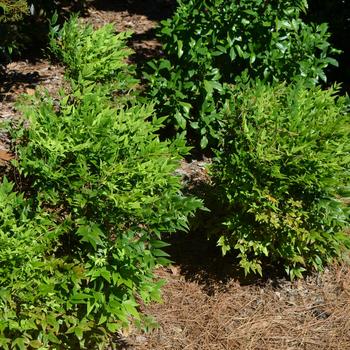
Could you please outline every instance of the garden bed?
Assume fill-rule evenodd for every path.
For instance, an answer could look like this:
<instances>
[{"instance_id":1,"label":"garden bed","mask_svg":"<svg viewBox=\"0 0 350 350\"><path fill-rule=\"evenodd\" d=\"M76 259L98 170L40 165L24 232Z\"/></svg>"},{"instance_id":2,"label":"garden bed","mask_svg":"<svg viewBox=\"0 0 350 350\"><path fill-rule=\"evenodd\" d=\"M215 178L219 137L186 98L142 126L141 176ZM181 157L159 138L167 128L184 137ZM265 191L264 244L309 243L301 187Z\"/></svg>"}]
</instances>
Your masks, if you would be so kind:
<instances>
[{"instance_id":1,"label":"garden bed","mask_svg":"<svg viewBox=\"0 0 350 350\"><path fill-rule=\"evenodd\" d=\"M350 268L348 264L330 266L324 273L311 275L302 280L291 282L279 276L271 270L271 276L264 280L242 278L228 258L222 258L219 251L209 245L204 236L198 232L194 234L179 234L171 238L172 247L168 249L174 262L172 266L158 270L156 274L167 282L163 289L163 303L143 306L143 311L154 318L158 326L147 334L133 328L126 330L112 341L121 349L149 350L187 350L283 349L350 349ZM115 24L118 31L132 30L135 34L130 44L136 52L134 59L139 60L159 54L160 46L155 37L154 28L162 17L170 14L175 2L145 1L138 4L131 1L118 1L115 6L107 7L98 1L88 12L86 20L97 26L111 22ZM15 108L15 102L22 93L33 94L36 87L42 86L55 96L63 81L63 68L43 58L36 61L28 60L14 62L7 66L7 74L2 78L0 94L0 120L18 118L18 113ZM203 162L189 161L182 166L180 173L188 179L188 186L200 190L200 186L207 180ZM0 165L2 170L12 157L8 150L9 141L6 135L0 135Z\"/></svg>"}]
</instances>

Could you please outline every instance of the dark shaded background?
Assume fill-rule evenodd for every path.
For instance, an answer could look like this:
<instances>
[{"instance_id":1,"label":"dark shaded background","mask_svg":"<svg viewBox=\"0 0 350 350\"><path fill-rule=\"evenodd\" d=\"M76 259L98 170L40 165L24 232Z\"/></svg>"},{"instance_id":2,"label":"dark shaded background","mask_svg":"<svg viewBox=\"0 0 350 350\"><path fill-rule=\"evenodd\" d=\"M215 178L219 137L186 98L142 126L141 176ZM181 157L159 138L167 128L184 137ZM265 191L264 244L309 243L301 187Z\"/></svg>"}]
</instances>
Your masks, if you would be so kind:
<instances>
[{"instance_id":1,"label":"dark shaded background","mask_svg":"<svg viewBox=\"0 0 350 350\"><path fill-rule=\"evenodd\" d=\"M344 92L350 93L350 12L350 0L309 0L309 9L306 20L318 23L327 22L329 25L329 29L332 34L331 41L334 47L343 51L343 53L338 57L339 67L331 67L328 72L329 83L338 82L342 82Z\"/></svg>"}]
</instances>

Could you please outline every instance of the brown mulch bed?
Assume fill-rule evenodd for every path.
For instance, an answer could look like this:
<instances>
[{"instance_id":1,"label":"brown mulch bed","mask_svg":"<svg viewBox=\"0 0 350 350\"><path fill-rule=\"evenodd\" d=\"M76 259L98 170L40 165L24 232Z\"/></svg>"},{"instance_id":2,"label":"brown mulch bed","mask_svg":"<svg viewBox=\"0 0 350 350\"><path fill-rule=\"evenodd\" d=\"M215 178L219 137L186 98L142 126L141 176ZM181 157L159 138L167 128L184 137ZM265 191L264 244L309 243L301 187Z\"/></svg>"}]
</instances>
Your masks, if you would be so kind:
<instances>
[{"instance_id":1,"label":"brown mulch bed","mask_svg":"<svg viewBox=\"0 0 350 350\"><path fill-rule=\"evenodd\" d=\"M139 350L237 350L243 349L260 350L329 350L350 350L350 268L348 264L332 266L323 273L309 276L302 280L291 282L278 276L272 276L266 280L247 280L238 275L229 259L221 257L203 242L185 235L172 238L172 246L170 252L175 263L172 267L159 269L157 273L160 278L165 279L167 283L163 290L164 303L143 306L143 312L153 316L160 326L147 334L135 329L126 330L116 344L120 349ZM136 59L142 59L156 55L161 47L155 37L155 27L159 21L171 14L175 2L171 0L117 0L115 1L94 1L85 20L97 26L110 22L115 23L117 31L132 29L135 34L130 44L136 52ZM7 66L7 74L1 78L0 87L0 121L17 118L18 114L15 108L15 102L21 93L33 94L36 87L43 86L55 95L63 83L63 68L44 59L36 62L24 61L14 62ZM184 163L179 172L189 184L206 181L205 162ZM9 160L7 135L0 132L0 164Z\"/></svg>"},{"instance_id":2,"label":"brown mulch bed","mask_svg":"<svg viewBox=\"0 0 350 350\"><path fill-rule=\"evenodd\" d=\"M86 21L92 23L97 27L101 26L107 23L113 23L118 31L133 31L133 36L130 42L130 46L134 49L135 53L133 60L138 62L158 55L161 46L156 37L156 33L155 29L160 21L170 16L176 7L176 0L123 0L109 1L97 0L92 2L92 6L88 11Z\"/></svg>"},{"instance_id":3,"label":"brown mulch bed","mask_svg":"<svg viewBox=\"0 0 350 350\"><path fill-rule=\"evenodd\" d=\"M214 293L209 295L200 283L187 280L181 273L181 268L177 266L167 270L161 269L158 274L168 282L163 291L164 303L147 306L143 311L154 316L160 327L149 334L135 333L124 338L126 345L121 349L145 350L149 349L160 350L232 350L236 349L273 350L301 349L308 350L350 349L350 270L348 266L333 266L322 274L313 276L301 281L290 282L282 279L278 283L270 281L260 284L244 285L233 279L224 284L218 283Z\"/></svg>"}]
</instances>

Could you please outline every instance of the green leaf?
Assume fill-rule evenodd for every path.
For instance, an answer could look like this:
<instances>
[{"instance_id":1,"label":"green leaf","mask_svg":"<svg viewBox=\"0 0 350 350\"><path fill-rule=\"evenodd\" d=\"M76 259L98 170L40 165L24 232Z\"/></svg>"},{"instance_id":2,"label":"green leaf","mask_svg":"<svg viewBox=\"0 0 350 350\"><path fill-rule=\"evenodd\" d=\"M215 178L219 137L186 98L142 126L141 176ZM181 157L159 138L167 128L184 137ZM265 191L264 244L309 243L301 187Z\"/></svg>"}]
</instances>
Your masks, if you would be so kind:
<instances>
[{"instance_id":1,"label":"green leaf","mask_svg":"<svg viewBox=\"0 0 350 350\"><path fill-rule=\"evenodd\" d=\"M150 244L153 248L162 248L170 246L170 244L163 241L157 240L152 240L151 239Z\"/></svg>"},{"instance_id":2,"label":"green leaf","mask_svg":"<svg viewBox=\"0 0 350 350\"><path fill-rule=\"evenodd\" d=\"M152 249L152 254L157 257L169 257L169 254L160 249Z\"/></svg>"},{"instance_id":3,"label":"green leaf","mask_svg":"<svg viewBox=\"0 0 350 350\"><path fill-rule=\"evenodd\" d=\"M183 51L183 44L182 40L180 40L177 42L178 46L178 57L181 58L184 52Z\"/></svg>"},{"instance_id":4,"label":"green leaf","mask_svg":"<svg viewBox=\"0 0 350 350\"><path fill-rule=\"evenodd\" d=\"M206 148L208 144L208 140L206 136L203 136L201 139L200 145L202 149L205 149Z\"/></svg>"},{"instance_id":5,"label":"green leaf","mask_svg":"<svg viewBox=\"0 0 350 350\"><path fill-rule=\"evenodd\" d=\"M176 112L175 114L175 118L177 122L177 123L182 130L185 130L186 128L187 123L186 118L184 118L182 114L180 112Z\"/></svg>"},{"instance_id":6,"label":"green leaf","mask_svg":"<svg viewBox=\"0 0 350 350\"><path fill-rule=\"evenodd\" d=\"M109 323L111 322L107 323L107 328L111 333L115 333L116 332L120 329L120 325L119 325L116 323Z\"/></svg>"},{"instance_id":7,"label":"green leaf","mask_svg":"<svg viewBox=\"0 0 350 350\"><path fill-rule=\"evenodd\" d=\"M328 63L336 67L339 67L339 64L337 60L333 58L329 57L327 57L326 60Z\"/></svg>"},{"instance_id":8,"label":"green leaf","mask_svg":"<svg viewBox=\"0 0 350 350\"><path fill-rule=\"evenodd\" d=\"M37 349L41 347L43 346L41 345L43 345L41 341L37 340L33 340L29 342L29 344L32 348Z\"/></svg>"},{"instance_id":9,"label":"green leaf","mask_svg":"<svg viewBox=\"0 0 350 350\"><path fill-rule=\"evenodd\" d=\"M136 308L138 305L137 303L129 299L130 300L126 300L128 301L123 302L123 306L127 312L129 314L134 317L136 318L134 319L139 319L140 317L139 313Z\"/></svg>"},{"instance_id":10,"label":"green leaf","mask_svg":"<svg viewBox=\"0 0 350 350\"><path fill-rule=\"evenodd\" d=\"M12 345L13 347L17 346L19 350L25 350L26 348L25 343L26 345L26 338L20 337L17 338L12 341Z\"/></svg>"},{"instance_id":11,"label":"green leaf","mask_svg":"<svg viewBox=\"0 0 350 350\"><path fill-rule=\"evenodd\" d=\"M80 226L77 231L77 235L81 237L80 241L83 242L87 242L91 244L95 250L97 249L97 245L102 245L104 244L102 239L104 236L104 234L96 224L91 224L93 225L88 225Z\"/></svg>"}]
</instances>

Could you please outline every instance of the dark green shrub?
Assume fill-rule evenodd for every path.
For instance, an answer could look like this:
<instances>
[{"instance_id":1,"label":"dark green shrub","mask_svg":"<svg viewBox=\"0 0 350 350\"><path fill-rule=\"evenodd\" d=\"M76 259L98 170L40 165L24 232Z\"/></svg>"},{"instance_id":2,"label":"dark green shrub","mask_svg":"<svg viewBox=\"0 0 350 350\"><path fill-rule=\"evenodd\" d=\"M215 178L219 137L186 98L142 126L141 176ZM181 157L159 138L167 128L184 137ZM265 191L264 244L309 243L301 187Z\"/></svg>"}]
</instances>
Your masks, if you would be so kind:
<instances>
[{"instance_id":1,"label":"dark green shrub","mask_svg":"<svg viewBox=\"0 0 350 350\"><path fill-rule=\"evenodd\" d=\"M166 120L167 129L166 133L168 137L185 132L188 142L192 145L199 149L204 149L217 143L220 136L220 130L225 113L225 108L229 94L226 84L221 84L221 75L218 69L212 67L210 60L205 59L196 61L194 60L187 64L175 65L165 58L157 62L151 62L149 65L152 71L144 74L149 84L147 94L155 103L155 108L158 115L168 117Z\"/></svg>"},{"instance_id":2,"label":"dark green shrub","mask_svg":"<svg viewBox=\"0 0 350 350\"><path fill-rule=\"evenodd\" d=\"M150 96L158 101L156 106L160 115L169 115L168 123L175 126L176 131L186 130L191 138L192 133L201 140L201 146L205 147L208 141L220 137L217 133L227 96L227 89L224 83L232 83L243 74L247 78L260 78L267 82L278 81L291 81L302 78L312 85L326 79L324 71L329 64L338 64L332 56L338 51L330 47L328 40L330 35L327 31L327 24L307 25L300 17L301 11L306 8L306 1L284 1L244 0L240 1L224 0L184 0L179 2L178 9L172 18L162 22L160 37L163 43L164 58L152 63L149 72L146 76L149 82Z\"/></svg>"},{"instance_id":3,"label":"dark green shrub","mask_svg":"<svg viewBox=\"0 0 350 350\"><path fill-rule=\"evenodd\" d=\"M111 101L110 80L106 81L107 87L101 83L111 73L107 71L96 78L100 81L96 85L90 75L77 73L79 85L72 78L68 92L62 91L59 100L38 92L21 107L24 114L23 123L12 129L18 161L14 163L31 198L31 211L38 214L27 217L20 213L7 220L6 227L18 227L21 234L16 236L13 247L28 246L28 255L13 263L2 245L0 249L1 260L9 266L0 280L0 301L3 294L7 297L0 311L0 340L4 349L15 348L23 349L28 347L58 349L105 349L109 334L128 326L130 322L144 323L145 318L137 309L140 302L159 300L162 282L154 277L153 271L156 266L168 263L167 254L160 249L167 245L161 241L161 234L187 229L187 216L202 205L198 200L182 196L180 178L174 175L183 154L188 151L181 138L174 142L161 142L156 134L162 123L152 117L152 107L136 104L129 108ZM120 58L111 68L117 79L127 69ZM104 29L88 34L92 37L84 42L89 45L94 37L106 33ZM17 270L24 269L14 286L9 281ZM95 50L103 52L104 40L96 40ZM5 241L13 234L0 227L0 233ZM42 224L41 217L50 218ZM94 59L95 67L102 66ZM3 210L10 211L11 203ZM38 271L46 264L41 275ZM16 197L8 191L7 196ZM39 286L33 291L34 284Z\"/></svg>"},{"instance_id":4,"label":"dark green shrub","mask_svg":"<svg viewBox=\"0 0 350 350\"><path fill-rule=\"evenodd\" d=\"M224 225L218 243L224 253L230 250L238 251L241 267L247 272L262 273L262 264L265 258L275 263L282 262L285 269L291 278L301 276L302 272L309 268L322 269L323 265L341 254L344 246L350 247L350 238L342 232L349 223L349 211L337 196L341 189L348 190L350 177L349 110L349 101L342 97L337 97L334 89L323 91L319 88L306 88L301 84L288 86L282 85L271 86L258 83L251 87L247 86L237 90L233 102L233 109L228 122L222 150L218 152L212 170L220 194L227 210Z\"/></svg>"},{"instance_id":5,"label":"dark green shrub","mask_svg":"<svg viewBox=\"0 0 350 350\"><path fill-rule=\"evenodd\" d=\"M350 93L350 66L347 58L350 56L350 44L349 40L350 24L350 2L345 0L309 0L309 10L306 19L316 22L327 22L332 35L330 39L331 44L343 51L338 59L339 63L339 70L331 66L327 74L327 76L330 81L342 82L342 89Z\"/></svg>"}]
</instances>

